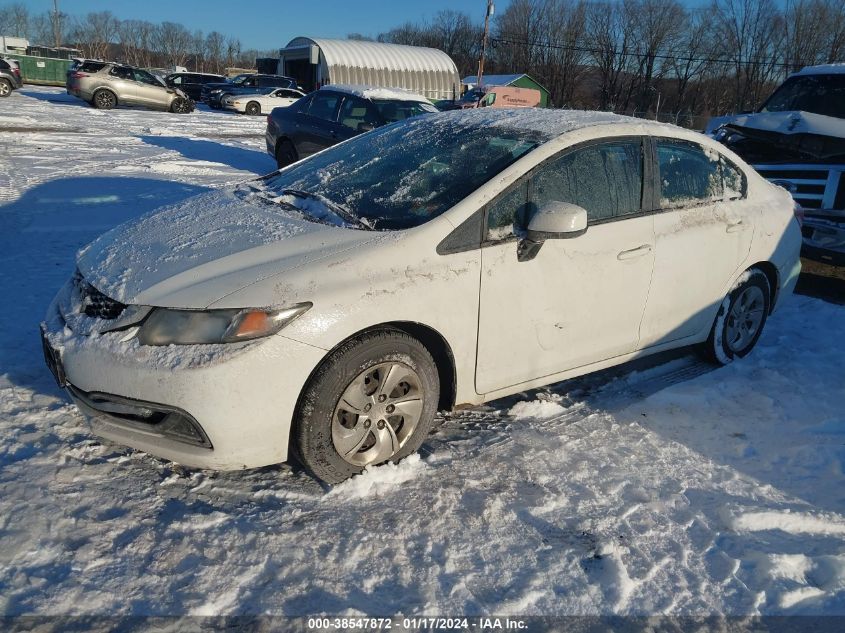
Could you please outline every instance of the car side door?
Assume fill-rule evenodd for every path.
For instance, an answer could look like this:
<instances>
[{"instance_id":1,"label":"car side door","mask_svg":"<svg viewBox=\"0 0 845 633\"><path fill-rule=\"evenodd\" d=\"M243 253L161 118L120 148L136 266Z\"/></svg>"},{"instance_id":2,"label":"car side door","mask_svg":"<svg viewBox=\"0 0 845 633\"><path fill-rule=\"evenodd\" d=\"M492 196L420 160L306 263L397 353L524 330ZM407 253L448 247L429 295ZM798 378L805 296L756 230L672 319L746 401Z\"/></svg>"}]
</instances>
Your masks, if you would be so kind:
<instances>
[{"instance_id":1,"label":"car side door","mask_svg":"<svg viewBox=\"0 0 845 633\"><path fill-rule=\"evenodd\" d=\"M652 142L654 160L658 211L655 215L655 270L641 330L641 347L648 347L699 336L709 331L727 288L749 253L754 231L754 217L746 195L746 183L741 171L717 151L691 141L656 137Z\"/></svg>"},{"instance_id":2,"label":"car side door","mask_svg":"<svg viewBox=\"0 0 845 633\"><path fill-rule=\"evenodd\" d=\"M348 95L343 98L338 119L340 125L337 135L339 140L344 140L373 129L383 123L376 107L371 102L356 96Z\"/></svg>"},{"instance_id":3,"label":"car side door","mask_svg":"<svg viewBox=\"0 0 845 633\"><path fill-rule=\"evenodd\" d=\"M315 93L306 107L300 110L296 117L296 128L294 140L300 159L334 145L343 139L338 137L342 127L338 122L338 113L342 100L342 95L336 92L322 90Z\"/></svg>"},{"instance_id":4,"label":"car side door","mask_svg":"<svg viewBox=\"0 0 845 633\"><path fill-rule=\"evenodd\" d=\"M476 392L487 394L633 352L638 344L639 328L647 298L654 259L653 217L648 211L647 183L650 163L644 159L644 138L637 136L597 141L566 150L539 166L486 207L486 237L483 243L476 376ZM536 210L548 202L569 202L587 210L588 227L585 233L571 239L546 240L532 258L519 257L525 228Z\"/></svg>"},{"instance_id":5,"label":"car side door","mask_svg":"<svg viewBox=\"0 0 845 633\"><path fill-rule=\"evenodd\" d=\"M140 104L159 108L166 107L169 102L167 88L150 73L140 69L134 69L133 74L136 85L137 97Z\"/></svg>"},{"instance_id":6,"label":"car side door","mask_svg":"<svg viewBox=\"0 0 845 633\"><path fill-rule=\"evenodd\" d=\"M115 92L119 103L126 105L137 105L140 103L137 91L137 84L134 79L134 74L131 68L120 66L114 66L108 72L108 88Z\"/></svg>"}]
</instances>

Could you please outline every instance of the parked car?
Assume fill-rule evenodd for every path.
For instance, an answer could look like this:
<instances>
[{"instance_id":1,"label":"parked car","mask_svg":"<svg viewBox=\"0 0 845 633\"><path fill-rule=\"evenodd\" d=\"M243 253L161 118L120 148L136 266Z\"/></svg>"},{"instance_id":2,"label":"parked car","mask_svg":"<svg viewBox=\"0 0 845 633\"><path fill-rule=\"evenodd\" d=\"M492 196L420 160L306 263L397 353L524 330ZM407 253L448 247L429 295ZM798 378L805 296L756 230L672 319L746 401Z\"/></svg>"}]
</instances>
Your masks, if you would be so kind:
<instances>
[{"instance_id":1,"label":"parked car","mask_svg":"<svg viewBox=\"0 0 845 633\"><path fill-rule=\"evenodd\" d=\"M756 112L712 119L706 130L750 163L766 178L788 190L803 210L805 218L803 225L804 242L803 257L834 265L845 266L845 64L806 67L783 82Z\"/></svg>"},{"instance_id":2,"label":"parked car","mask_svg":"<svg viewBox=\"0 0 845 633\"><path fill-rule=\"evenodd\" d=\"M266 136L266 151L275 158L279 167L283 167L354 136L386 124L425 114L437 113L437 109L422 96L402 90L355 86L331 85L314 92L289 107L272 111L267 121Z\"/></svg>"},{"instance_id":3,"label":"parked car","mask_svg":"<svg viewBox=\"0 0 845 633\"><path fill-rule=\"evenodd\" d=\"M211 107L217 109L222 108L222 99L228 96L248 94L253 94L264 88L297 88L295 80L291 78L278 75L252 74L245 74L235 77L231 82L213 83L204 85L202 89L202 101Z\"/></svg>"},{"instance_id":4,"label":"parked car","mask_svg":"<svg viewBox=\"0 0 845 633\"><path fill-rule=\"evenodd\" d=\"M697 132L605 113L543 110L484 110L434 114L380 128L232 190L211 192L113 229L79 252L76 273L56 297L42 325L46 359L58 381L90 419L96 434L193 468L240 469L282 462L293 454L320 479L336 483L371 465L400 459L414 452L430 433L436 410L478 404L672 348L697 344L717 363L745 357L758 341L770 313L791 293L799 272L800 233L788 192L767 182L731 151Z\"/></svg>"},{"instance_id":5,"label":"parked car","mask_svg":"<svg viewBox=\"0 0 845 633\"><path fill-rule=\"evenodd\" d=\"M102 67L92 72L87 72L81 68L72 73L68 89L68 93L84 100L100 109L110 109L120 105L139 106L178 113L187 113L194 110L194 102L178 88L169 88L159 79L145 70L121 64L105 63Z\"/></svg>"},{"instance_id":6,"label":"parked car","mask_svg":"<svg viewBox=\"0 0 845 633\"><path fill-rule=\"evenodd\" d=\"M197 73L179 72L179 73L168 74L164 79L167 86L180 89L192 99L195 101L200 101L203 86L207 84L225 82L225 78L221 75L201 73Z\"/></svg>"},{"instance_id":7,"label":"parked car","mask_svg":"<svg viewBox=\"0 0 845 633\"><path fill-rule=\"evenodd\" d=\"M538 107L541 103L541 93L535 89L504 86L479 86L466 92L460 100L441 102L437 107L442 111L485 107L508 108Z\"/></svg>"},{"instance_id":8,"label":"parked car","mask_svg":"<svg viewBox=\"0 0 845 633\"><path fill-rule=\"evenodd\" d=\"M222 99L222 108L252 115L258 115L269 112L278 107L288 107L306 95L302 91L290 88L265 88L261 92L236 96L228 96Z\"/></svg>"},{"instance_id":9,"label":"parked car","mask_svg":"<svg viewBox=\"0 0 845 633\"><path fill-rule=\"evenodd\" d=\"M0 97L9 97L13 91L22 87L22 79L18 62L15 60L0 58Z\"/></svg>"}]
</instances>

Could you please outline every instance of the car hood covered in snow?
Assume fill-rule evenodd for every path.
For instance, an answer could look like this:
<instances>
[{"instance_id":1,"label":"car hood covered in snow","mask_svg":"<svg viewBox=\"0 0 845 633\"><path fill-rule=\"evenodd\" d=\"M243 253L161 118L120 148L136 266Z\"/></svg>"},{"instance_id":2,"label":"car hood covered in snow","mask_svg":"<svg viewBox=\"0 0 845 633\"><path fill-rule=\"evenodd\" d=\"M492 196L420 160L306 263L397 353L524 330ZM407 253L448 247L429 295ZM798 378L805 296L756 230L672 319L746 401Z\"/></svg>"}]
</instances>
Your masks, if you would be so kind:
<instances>
[{"instance_id":1,"label":"car hood covered in snow","mask_svg":"<svg viewBox=\"0 0 845 633\"><path fill-rule=\"evenodd\" d=\"M312 222L284 206L265 201L255 195L232 191L219 191L198 196L117 227L101 236L78 253L77 266L85 279L104 294L122 303L187 308L205 308L221 298L260 280L298 267L372 240L373 233Z\"/></svg>"}]
</instances>

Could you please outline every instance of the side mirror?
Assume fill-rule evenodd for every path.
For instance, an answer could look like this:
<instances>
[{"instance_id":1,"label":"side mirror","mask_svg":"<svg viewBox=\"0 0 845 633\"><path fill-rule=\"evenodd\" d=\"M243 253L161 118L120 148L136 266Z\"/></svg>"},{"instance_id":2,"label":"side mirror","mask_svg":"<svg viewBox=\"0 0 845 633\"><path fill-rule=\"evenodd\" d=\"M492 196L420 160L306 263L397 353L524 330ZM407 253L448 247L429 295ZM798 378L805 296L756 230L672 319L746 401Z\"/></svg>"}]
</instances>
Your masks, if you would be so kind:
<instances>
[{"instance_id":1,"label":"side mirror","mask_svg":"<svg viewBox=\"0 0 845 633\"><path fill-rule=\"evenodd\" d=\"M566 239L578 237L586 232L588 219L586 210L574 204L557 201L550 201L543 204L530 220L527 228L526 237L518 243L517 256L519 262L528 261L536 257L544 242L549 239Z\"/></svg>"},{"instance_id":2,"label":"side mirror","mask_svg":"<svg viewBox=\"0 0 845 633\"><path fill-rule=\"evenodd\" d=\"M527 228L527 239L540 243L548 239L567 239L580 236L586 232L588 220L586 210L574 204L556 201L548 201L541 206L531 219Z\"/></svg>"}]
</instances>

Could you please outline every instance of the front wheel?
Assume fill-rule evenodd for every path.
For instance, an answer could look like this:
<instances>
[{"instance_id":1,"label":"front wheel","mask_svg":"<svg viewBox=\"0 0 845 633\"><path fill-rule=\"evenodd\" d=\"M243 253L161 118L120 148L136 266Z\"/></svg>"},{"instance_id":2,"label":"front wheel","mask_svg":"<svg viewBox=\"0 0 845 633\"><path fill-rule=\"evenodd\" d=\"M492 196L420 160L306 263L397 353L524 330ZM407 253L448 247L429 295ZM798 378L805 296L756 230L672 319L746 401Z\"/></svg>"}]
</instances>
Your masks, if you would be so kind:
<instances>
[{"instance_id":1,"label":"front wheel","mask_svg":"<svg viewBox=\"0 0 845 633\"><path fill-rule=\"evenodd\" d=\"M771 292L769 281L765 274L757 269L751 269L746 274L746 278L726 296L721 305L709 337L703 348L704 356L715 363L725 365L737 358L742 358L749 354L760 338L770 310Z\"/></svg>"},{"instance_id":2,"label":"front wheel","mask_svg":"<svg viewBox=\"0 0 845 633\"><path fill-rule=\"evenodd\" d=\"M419 341L400 331L379 331L364 334L350 340L333 353L317 372L303 392L292 433L292 447L300 462L319 479L331 484L338 483L362 471L365 467L391 461L395 462L415 452L430 432L437 408L440 387L437 369L429 352Z\"/></svg>"},{"instance_id":3,"label":"front wheel","mask_svg":"<svg viewBox=\"0 0 845 633\"><path fill-rule=\"evenodd\" d=\"M182 114L190 113L193 109L191 102L187 99L181 97L177 97L171 104L171 112L175 113Z\"/></svg>"},{"instance_id":4,"label":"front wheel","mask_svg":"<svg viewBox=\"0 0 845 633\"><path fill-rule=\"evenodd\" d=\"M276 159L278 168L283 168L292 164L298 160L296 149L292 142L288 140L283 140L278 145L276 151Z\"/></svg>"}]
</instances>

